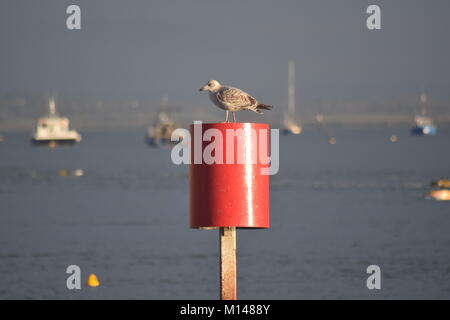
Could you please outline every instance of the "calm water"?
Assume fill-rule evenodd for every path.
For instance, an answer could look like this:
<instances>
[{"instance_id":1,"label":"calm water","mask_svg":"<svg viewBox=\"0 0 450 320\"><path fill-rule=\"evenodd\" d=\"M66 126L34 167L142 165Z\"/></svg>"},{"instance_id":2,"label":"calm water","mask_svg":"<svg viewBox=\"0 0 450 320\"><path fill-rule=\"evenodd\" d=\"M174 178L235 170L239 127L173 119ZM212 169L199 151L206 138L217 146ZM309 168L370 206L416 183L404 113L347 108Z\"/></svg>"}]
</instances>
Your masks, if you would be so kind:
<instances>
[{"instance_id":1,"label":"calm water","mask_svg":"<svg viewBox=\"0 0 450 320\"><path fill-rule=\"evenodd\" d=\"M74 147L51 149L29 146L27 133L6 134L6 141L0 144L0 298L85 298L216 299L218 295L218 232L188 229L188 190L187 167L175 167L170 160L170 149L151 149L143 143L144 129L112 132L83 132L85 141ZM450 176L450 127L442 128L436 137L409 137L406 127L337 127L331 129L337 138L337 145L327 145L325 133L315 128L306 128L305 133L297 137L282 137L280 149L281 164L279 174L271 178L271 230L238 230L238 296L243 299L364 298L450 298L450 203L426 200L424 196L432 179ZM66 288L66 267L72 263L82 267L83 289L70 291ZM382 289L376 292L366 289L366 267L375 263L382 268ZM89 273L97 273L102 285L94 290L83 285ZM59 176L58 169L85 169L85 177ZM400 137L398 143L389 143L389 136L394 133Z\"/></svg>"}]
</instances>

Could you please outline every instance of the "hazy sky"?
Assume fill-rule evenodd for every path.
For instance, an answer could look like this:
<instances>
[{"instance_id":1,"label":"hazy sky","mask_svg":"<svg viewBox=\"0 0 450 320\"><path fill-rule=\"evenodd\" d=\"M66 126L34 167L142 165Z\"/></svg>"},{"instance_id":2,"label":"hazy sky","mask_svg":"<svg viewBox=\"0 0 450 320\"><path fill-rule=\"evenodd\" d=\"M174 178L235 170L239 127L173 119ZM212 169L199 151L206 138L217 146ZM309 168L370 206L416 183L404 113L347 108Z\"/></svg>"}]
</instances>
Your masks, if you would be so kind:
<instances>
[{"instance_id":1,"label":"hazy sky","mask_svg":"<svg viewBox=\"0 0 450 320\"><path fill-rule=\"evenodd\" d=\"M273 103L287 96L287 61L294 58L297 65L297 93L302 99L333 98L389 97L416 94L423 84L429 93L438 97L450 98L450 0L392 0L388 1L338 0L279 1L271 0L238 0L120 1L103 0L77 1L48 0L42 1L2 0L0 4L0 94L17 88L41 92L55 92L59 94L117 96L158 99L165 93L173 100L192 103L203 102L207 98L198 92L198 88L211 78L246 89L267 103ZM369 4L379 4L382 10L382 30L370 32L366 27L366 9ZM82 28L79 32L66 30L66 6L77 3L81 8Z\"/></svg>"}]
</instances>

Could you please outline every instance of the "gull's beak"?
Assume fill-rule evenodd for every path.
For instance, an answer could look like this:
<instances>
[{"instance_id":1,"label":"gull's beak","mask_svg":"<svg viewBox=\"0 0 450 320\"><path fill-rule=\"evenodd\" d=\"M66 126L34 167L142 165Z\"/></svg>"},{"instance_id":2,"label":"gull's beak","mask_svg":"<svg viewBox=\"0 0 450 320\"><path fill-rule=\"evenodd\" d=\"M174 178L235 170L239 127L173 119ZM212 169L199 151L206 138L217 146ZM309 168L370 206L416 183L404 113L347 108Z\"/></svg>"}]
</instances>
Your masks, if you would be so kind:
<instances>
[{"instance_id":1,"label":"gull's beak","mask_svg":"<svg viewBox=\"0 0 450 320\"><path fill-rule=\"evenodd\" d=\"M206 90L205 86L204 86L200 88L199 91L205 91Z\"/></svg>"}]
</instances>

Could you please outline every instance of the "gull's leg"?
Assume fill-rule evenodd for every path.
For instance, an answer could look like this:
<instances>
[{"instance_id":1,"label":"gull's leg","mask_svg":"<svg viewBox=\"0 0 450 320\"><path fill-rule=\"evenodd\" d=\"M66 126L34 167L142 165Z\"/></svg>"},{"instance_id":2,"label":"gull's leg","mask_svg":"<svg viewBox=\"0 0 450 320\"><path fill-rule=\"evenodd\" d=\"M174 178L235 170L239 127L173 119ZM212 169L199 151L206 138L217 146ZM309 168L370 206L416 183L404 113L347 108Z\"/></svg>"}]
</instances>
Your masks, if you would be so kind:
<instances>
[{"instance_id":1,"label":"gull's leg","mask_svg":"<svg viewBox=\"0 0 450 320\"><path fill-rule=\"evenodd\" d=\"M229 111L226 111L226 118L225 123L228 123Z\"/></svg>"},{"instance_id":2,"label":"gull's leg","mask_svg":"<svg viewBox=\"0 0 450 320\"><path fill-rule=\"evenodd\" d=\"M233 121L236 122L236 114L237 113L233 112L232 111Z\"/></svg>"}]
</instances>

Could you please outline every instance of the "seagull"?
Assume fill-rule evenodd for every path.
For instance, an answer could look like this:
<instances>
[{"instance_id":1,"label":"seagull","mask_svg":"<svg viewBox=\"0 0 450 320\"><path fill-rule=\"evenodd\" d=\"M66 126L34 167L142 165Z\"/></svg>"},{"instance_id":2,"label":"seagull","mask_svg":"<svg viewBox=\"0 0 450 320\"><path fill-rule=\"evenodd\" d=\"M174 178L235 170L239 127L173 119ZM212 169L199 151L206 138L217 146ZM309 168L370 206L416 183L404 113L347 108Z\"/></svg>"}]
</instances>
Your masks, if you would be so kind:
<instances>
[{"instance_id":1,"label":"seagull","mask_svg":"<svg viewBox=\"0 0 450 320\"><path fill-rule=\"evenodd\" d=\"M226 118L225 122L229 122L228 121L229 112L232 112L233 121L236 122L235 112L242 110L249 110L260 114L264 113L260 109L268 110L272 110L273 106L260 103L253 97L249 94L237 88L221 85L218 81L214 80L210 80L207 84L199 89L199 91L208 91L210 98L216 106L226 111Z\"/></svg>"}]
</instances>

